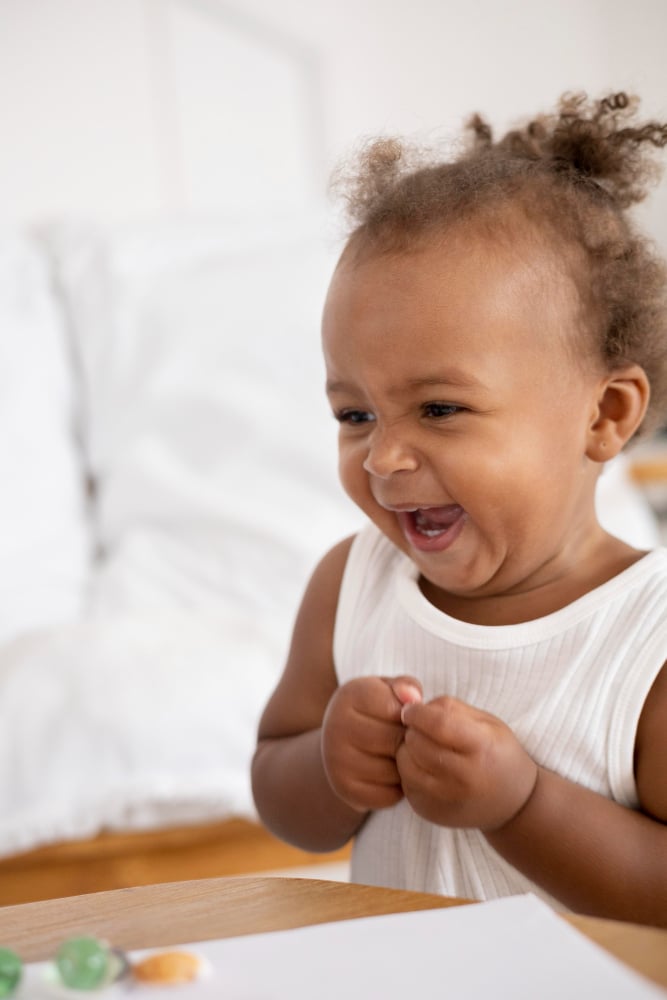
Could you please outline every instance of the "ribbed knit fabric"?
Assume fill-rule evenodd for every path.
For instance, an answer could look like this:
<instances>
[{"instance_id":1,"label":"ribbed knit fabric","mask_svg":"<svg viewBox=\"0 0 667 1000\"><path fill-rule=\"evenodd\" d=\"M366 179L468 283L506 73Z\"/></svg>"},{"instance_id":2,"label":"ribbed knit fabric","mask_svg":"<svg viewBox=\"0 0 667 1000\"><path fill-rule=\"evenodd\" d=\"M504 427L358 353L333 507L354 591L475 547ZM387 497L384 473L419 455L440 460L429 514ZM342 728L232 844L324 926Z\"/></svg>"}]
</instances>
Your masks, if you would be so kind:
<instances>
[{"instance_id":1,"label":"ribbed knit fabric","mask_svg":"<svg viewBox=\"0 0 667 1000\"><path fill-rule=\"evenodd\" d=\"M621 574L557 612L530 622L505 626L477 626L451 618L431 605L419 590L417 567L371 524L354 541L343 578L334 637L334 654L339 684L362 675L412 675L422 682L425 701L447 693L504 719L537 763L630 808L638 804L632 765L635 735L641 709L654 679L667 658L667 549L655 549ZM358 835L353 849L352 878L357 882L481 899L532 891L556 906L560 905L500 857L477 830L442 828L419 818L404 799L397 806L372 813Z\"/></svg>"}]
</instances>

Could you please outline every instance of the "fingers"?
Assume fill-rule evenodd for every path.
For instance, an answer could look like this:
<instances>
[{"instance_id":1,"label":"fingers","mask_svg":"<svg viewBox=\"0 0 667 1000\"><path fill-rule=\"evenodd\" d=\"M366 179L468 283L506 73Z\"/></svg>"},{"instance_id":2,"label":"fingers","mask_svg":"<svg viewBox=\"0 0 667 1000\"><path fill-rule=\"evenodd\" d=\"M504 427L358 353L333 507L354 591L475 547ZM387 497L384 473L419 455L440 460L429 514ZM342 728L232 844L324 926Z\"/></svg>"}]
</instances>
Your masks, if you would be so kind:
<instances>
[{"instance_id":1,"label":"fingers","mask_svg":"<svg viewBox=\"0 0 667 1000\"><path fill-rule=\"evenodd\" d=\"M400 720L401 705L388 684L378 677L356 678L340 687L330 701L324 714L323 727L338 742L351 745L372 754L393 756L402 739L404 730Z\"/></svg>"},{"instance_id":2,"label":"fingers","mask_svg":"<svg viewBox=\"0 0 667 1000\"><path fill-rule=\"evenodd\" d=\"M403 740L405 730L400 722L387 722L368 716L354 713L349 719L348 737L350 745L372 755L394 757L398 748Z\"/></svg>"},{"instance_id":3,"label":"fingers","mask_svg":"<svg viewBox=\"0 0 667 1000\"><path fill-rule=\"evenodd\" d=\"M389 723L357 714L348 717L346 726L329 725L322 731L322 756L325 772L333 790L346 802L356 808L365 810L386 808L399 801L403 794L395 757L396 749L402 741L403 727L398 723Z\"/></svg>"},{"instance_id":4,"label":"fingers","mask_svg":"<svg viewBox=\"0 0 667 1000\"><path fill-rule=\"evenodd\" d=\"M373 756L360 751L350 754L347 762L351 773L354 774L354 780L360 785L391 787L400 786L400 778L395 759L381 756Z\"/></svg>"},{"instance_id":5,"label":"fingers","mask_svg":"<svg viewBox=\"0 0 667 1000\"><path fill-rule=\"evenodd\" d=\"M386 721L400 723L402 705L420 702L422 698L422 691L419 682L409 676L389 677L370 676L354 678L338 688L331 701L344 704L361 715Z\"/></svg>"},{"instance_id":6,"label":"fingers","mask_svg":"<svg viewBox=\"0 0 667 1000\"><path fill-rule=\"evenodd\" d=\"M405 675L398 677L360 678L346 686L347 692L353 700L353 712L350 718L350 728L349 733L351 741L371 753L395 755L403 739L405 730L401 718L401 712L404 705L421 702L422 694L421 684L413 678Z\"/></svg>"},{"instance_id":7,"label":"fingers","mask_svg":"<svg viewBox=\"0 0 667 1000\"><path fill-rule=\"evenodd\" d=\"M384 677L382 678L391 690L402 706L418 703L422 702L423 694L421 684L415 678L405 675L395 677Z\"/></svg>"},{"instance_id":8,"label":"fingers","mask_svg":"<svg viewBox=\"0 0 667 1000\"><path fill-rule=\"evenodd\" d=\"M427 703L413 703L404 705L401 712L401 721L406 728L406 737L414 741L417 733L441 747L460 753L468 753L475 749L479 738L479 725L490 718L487 714L451 696L442 696Z\"/></svg>"},{"instance_id":9,"label":"fingers","mask_svg":"<svg viewBox=\"0 0 667 1000\"><path fill-rule=\"evenodd\" d=\"M400 723L400 713L402 703L394 693L392 688L387 679L375 676L354 678L339 688L333 700L342 702L356 713L369 719L374 719L390 722Z\"/></svg>"},{"instance_id":10,"label":"fingers","mask_svg":"<svg viewBox=\"0 0 667 1000\"><path fill-rule=\"evenodd\" d=\"M349 757L342 763L330 762L330 766L325 766L326 775L333 790L341 799L356 809L364 811L391 807L403 797L403 791L395 762L380 758L369 758L362 755L358 757Z\"/></svg>"},{"instance_id":11,"label":"fingers","mask_svg":"<svg viewBox=\"0 0 667 1000\"><path fill-rule=\"evenodd\" d=\"M406 768L413 778L420 771L423 781L429 775L437 778L446 772L454 783L468 766L467 759L484 752L484 743L493 736L489 729L490 715L452 697L444 696L426 704L405 706L402 713L404 725L403 746L407 752L401 756L401 778L407 778Z\"/></svg>"},{"instance_id":12,"label":"fingers","mask_svg":"<svg viewBox=\"0 0 667 1000\"><path fill-rule=\"evenodd\" d=\"M371 676L356 678L339 687L331 699L324 714L321 741L323 764L330 784L339 797L357 809L376 809L391 806L404 796L395 757L406 733L399 716L403 705L421 699L421 687L410 677L388 678Z\"/></svg>"},{"instance_id":13,"label":"fingers","mask_svg":"<svg viewBox=\"0 0 667 1000\"><path fill-rule=\"evenodd\" d=\"M396 761L404 793L415 812L432 822L446 826L467 826L487 830L498 829L515 815L532 792L536 781L537 765L523 747L513 732L501 719L451 697L441 697L427 704L406 705L402 712L406 727L404 740L397 754Z\"/></svg>"}]
</instances>

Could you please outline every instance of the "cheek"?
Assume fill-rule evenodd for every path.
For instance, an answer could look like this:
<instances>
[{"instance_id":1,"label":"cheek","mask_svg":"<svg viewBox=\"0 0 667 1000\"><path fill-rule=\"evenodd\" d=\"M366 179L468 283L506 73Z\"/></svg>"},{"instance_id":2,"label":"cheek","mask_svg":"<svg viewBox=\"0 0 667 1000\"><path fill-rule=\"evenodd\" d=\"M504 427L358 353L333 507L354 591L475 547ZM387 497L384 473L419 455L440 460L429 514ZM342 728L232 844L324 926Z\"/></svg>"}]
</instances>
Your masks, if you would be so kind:
<instances>
[{"instance_id":1,"label":"cheek","mask_svg":"<svg viewBox=\"0 0 667 1000\"><path fill-rule=\"evenodd\" d=\"M488 448L478 452L471 448L457 467L456 476L450 475L448 482L454 499L466 509L473 523L479 530L521 536L526 526L533 519L538 506L543 506L545 493L548 498L554 489L549 464L531 460L531 444L526 442L521 447L517 441L516 445Z\"/></svg>"},{"instance_id":2,"label":"cheek","mask_svg":"<svg viewBox=\"0 0 667 1000\"><path fill-rule=\"evenodd\" d=\"M369 493L367 476L363 467L364 456L365 452L357 446L353 446L348 442L339 442L338 472L340 481L345 491L355 502L360 503L363 497Z\"/></svg>"},{"instance_id":3,"label":"cheek","mask_svg":"<svg viewBox=\"0 0 667 1000\"><path fill-rule=\"evenodd\" d=\"M378 505L371 491L369 476L362 465L368 450L357 442L353 444L346 442L345 446L340 446L338 468L339 478L344 490L348 496L364 514L386 531L393 521L393 515L386 514Z\"/></svg>"},{"instance_id":4,"label":"cheek","mask_svg":"<svg viewBox=\"0 0 667 1000\"><path fill-rule=\"evenodd\" d=\"M485 489L475 491L476 503L475 513L487 524L496 525L515 545L530 535L555 532L563 517L567 515L572 496L577 493L575 480L580 468L574 449L567 444L562 445L555 434L553 442L525 433L521 438L517 435L513 446L494 456L490 456L481 479Z\"/></svg>"}]
</instances>

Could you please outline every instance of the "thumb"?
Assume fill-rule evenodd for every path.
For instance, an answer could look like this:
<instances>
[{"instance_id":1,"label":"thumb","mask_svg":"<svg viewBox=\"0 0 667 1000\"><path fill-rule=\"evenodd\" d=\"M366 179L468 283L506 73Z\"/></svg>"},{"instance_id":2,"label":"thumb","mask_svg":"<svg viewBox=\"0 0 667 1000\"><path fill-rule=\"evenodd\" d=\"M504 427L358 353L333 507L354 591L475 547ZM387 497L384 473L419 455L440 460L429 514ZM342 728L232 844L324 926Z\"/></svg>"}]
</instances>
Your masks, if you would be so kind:
<instances>
[{"instance_id":1,"label":"thumb","mask_svg":"<svg viewBox=\"0 0 667 1000\"><path fill-rule=\"evenodd\" d=\"M395 677L385 677L384 679L402 706L407 704L420 703L422 700L422 691L421 684L414 678L406 675Z\"/></svg>"}]
</instances>

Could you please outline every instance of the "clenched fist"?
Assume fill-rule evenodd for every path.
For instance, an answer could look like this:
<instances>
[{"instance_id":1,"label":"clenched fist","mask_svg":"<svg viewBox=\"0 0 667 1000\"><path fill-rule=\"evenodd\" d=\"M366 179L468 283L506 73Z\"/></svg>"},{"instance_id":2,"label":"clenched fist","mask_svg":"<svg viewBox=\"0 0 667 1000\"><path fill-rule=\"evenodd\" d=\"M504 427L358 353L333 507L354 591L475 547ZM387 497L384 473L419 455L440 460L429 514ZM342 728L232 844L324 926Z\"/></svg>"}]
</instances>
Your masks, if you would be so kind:
<instances>
[{"instance_id":1,"label":"clenched fist","mask_svg":"<svg viewBox=\"0 0 667 1000\"><path fill-rule=\"evenodd\" d=\"M324 767L329 781L335 793L349 805L362 812L392 806L403 797L396 757L406 732L400 715L404 706L421 699L421 689L417 681L408 677L384 678L375 676L356 678L339 687L330 700L323 719L321 743Z\"/></svg>"},{"instance_id":2,"label":"clenched fist","mask_svg":"<svg viewBox=\"0 0 667 1000\"><path fill-rule=\"evenodd\" d=\"M523 748L510 728L497 717L451 697L443 696L429 702L406 704L402 711L405 734L396 751L396 766L403 792L414 810L422 817L440 826L478 828L487 831L500 829L518 813L531 795L537 780L538 766Z\"/></svg>"}]
</instances>

